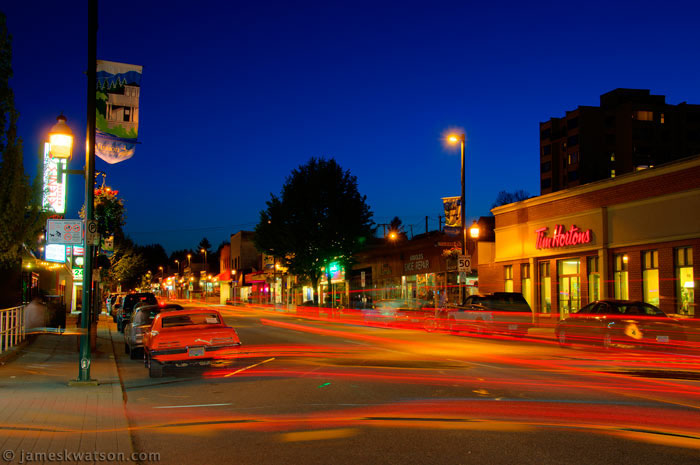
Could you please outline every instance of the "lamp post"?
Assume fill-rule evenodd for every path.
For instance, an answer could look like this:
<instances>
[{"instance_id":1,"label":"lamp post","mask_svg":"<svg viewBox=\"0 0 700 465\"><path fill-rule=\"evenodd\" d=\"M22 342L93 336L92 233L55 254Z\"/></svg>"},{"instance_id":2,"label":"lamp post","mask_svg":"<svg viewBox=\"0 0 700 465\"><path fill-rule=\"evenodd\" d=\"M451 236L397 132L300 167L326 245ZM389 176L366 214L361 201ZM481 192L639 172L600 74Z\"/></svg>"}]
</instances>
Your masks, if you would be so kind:
<instances>
[{"instance_id":1,"label":"lamp post","mask_svg":"<svg viewBox=\"0 0 700 465\"><path fill-rule=\"evenodd\" d=\"M460 141L461 151L461 212L462 250L461 252L464 257L466 254L466 240L467 242L466 233L467 235L466 226L466 222L465 187L465 133L453 134L448 136L448 141L454 144ZM463 287L459 286L460 294L460 304L463 304Z\"/></svg>"},{"instance_id":2,"label":"lamp post","mask_svg":"<svg viewBox=\"0 0 700 465\"><path fill-rule=\"evenodd\" d=\"M205 265L205 275L206 275L208 271L207 262L207 253L206 249L202 248L199 252L204 253ZM205 293L204 291L205 299L208 292L208 288L205 283Z\"/></svg>"},{"instance_id":3,"label":"lamp post","mask_svg":"<svg viewBox=\"0 0 700 465\"><path fill-rule=\"evenodd\" d=\"M190 269L190 273L191 271L191 254L187 254L188 262L188 266Z\"/></svg>"},{"instance_id":4,"label":"lamp post","mask_svg":"<svg viewBox=\"0 0 700 465\"><path fill-rule=\"evenodd\" d=\"M174 260L175 264L176 262L178 266L178 276L180 272L180 264L179 260Z\"/></svg>"}]
</instances>

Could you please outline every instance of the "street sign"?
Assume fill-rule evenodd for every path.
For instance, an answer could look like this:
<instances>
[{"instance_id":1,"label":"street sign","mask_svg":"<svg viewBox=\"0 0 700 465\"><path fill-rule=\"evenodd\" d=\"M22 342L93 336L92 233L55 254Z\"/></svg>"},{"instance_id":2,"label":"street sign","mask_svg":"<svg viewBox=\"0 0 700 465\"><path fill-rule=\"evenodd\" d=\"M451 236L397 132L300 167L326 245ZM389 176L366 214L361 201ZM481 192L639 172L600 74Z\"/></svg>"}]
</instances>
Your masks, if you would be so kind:
<instances>
[{"instance_id":1,"label":"street sign","mask_svg":"<svg viewBox=\"0 0 700 465\"><path fill-rule=\"evenodd\" d=\"M96 220L88 220L86 228L86 245L98 246L100 242L100 237L98 231L98 226Z\"/></svg>"},{"instance_id":2,"label":"street sign","mask_svg":"<svg viewBox=\"0 0 700 465\"><path fill-rule=\"evenodd\" d=\"M471 257L468 255L460 255L458 259L458 270L459 272L470 273L471 271Z\"/></svg>"},{"instance_id":3,"label":"street sign","mask_svg":"<svg viewBox=\"0 0 700 465\"><path fill-rule=\"evenodd\" d=\"M82 244L83 237L82 230L82 220L70 220L48 219L46 230L47 243L52 244L68 244L66 245Z\"/></svg>"}]
</instances>

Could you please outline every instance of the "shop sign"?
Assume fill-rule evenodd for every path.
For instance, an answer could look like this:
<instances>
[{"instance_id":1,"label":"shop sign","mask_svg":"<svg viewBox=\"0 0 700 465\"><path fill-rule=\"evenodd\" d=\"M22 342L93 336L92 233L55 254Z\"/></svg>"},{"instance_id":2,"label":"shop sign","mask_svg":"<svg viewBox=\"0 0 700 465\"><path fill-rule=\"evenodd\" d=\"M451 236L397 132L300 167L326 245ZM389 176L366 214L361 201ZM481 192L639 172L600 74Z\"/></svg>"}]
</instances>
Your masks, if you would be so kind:
<instances>
[{"instance_id":1,"label":"shop sign","mask_svg":"<svg viewBox=\"0 0 700 465\"><path fill-rule=\"evenodd\" d=\"M74 280L83 280L83 269L81 268L74 268L72 269Z\"/></svg>"},{"instance_id":2,"label":"shop sign","mask_svg":"<svg viewBox=\"0 0 700 465\"><path fill-rule=\"evenodd\" d=\"M409 262L404 264L404 272L407 274L413 274L421 272L425 272L430 268L429 260L424 258L423 254L422 253L418 254L414 254L409 257Z\"/></svg>"},{"instance_id":3,"label":"shop sign","mask_svg":"<svg viewBox=\"0 0 700 465\"><path fill-rule=\"evenodd\" d=\"M50 144L45 142L44 152L43 191L42 205L45 210L59 214L65 213L66 199L66 174L63 172L59 180L58 169L60 164L64 171L67 167L67 160L63 159L53 158L50 155Z\"/></svg>"},{"instance_id":4,"label":"shop sign","mask_svg":"<svg viewBox=\"0 0 700 465\"><path fill-rule=\"evenodd\" d=\"M544 227L534 230L537 236L536 241L536 249L542 249L557 248L591 243L593 239L593 233L591 229L584 231L574 225L566 232L564 225L555 225L553 236L549 237L546 235L548 228Z\"/></svg>"}]
</instances>

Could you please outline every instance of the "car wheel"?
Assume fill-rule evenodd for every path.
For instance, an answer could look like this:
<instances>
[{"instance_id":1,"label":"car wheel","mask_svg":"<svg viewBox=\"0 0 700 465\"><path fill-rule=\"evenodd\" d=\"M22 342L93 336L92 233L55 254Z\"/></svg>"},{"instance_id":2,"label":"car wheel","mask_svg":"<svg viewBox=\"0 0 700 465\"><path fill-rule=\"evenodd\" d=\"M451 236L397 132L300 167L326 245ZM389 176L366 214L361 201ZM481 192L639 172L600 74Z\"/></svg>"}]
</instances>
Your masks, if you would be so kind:
<instances>
[{"instance_id":1,"label":"car wheel","mask_svg":"<svg viewBox=\"0 0 700 465\"><path fill-rule=\"evenodd\" d=\"M569 341L565 331L566 330L562 329L557 333L557 338L558 342L561 347L565 347L569 345Z\"/></svg>"},{"instance_id":2,"label":"car wheel","mask_svg":"<svg viewBox=\"0 0 700 465\"><path fill-rule=\"evenodd\" d=\"M163 373L163 365L160 363L156 361L150 360L149 363L149 376L152 378L158 378L162 377Z\"/></svg>"},{"instance_id":3,"label":"car wheel","mask_svg":"<svg viewBox=\"0 0 700 465\"><path fill-rule=\"evenodd\" d=\"M131 352L129 344L125 342L125 352L126 354L130 354L132 351Z\"/></svg>"}]
</instances>

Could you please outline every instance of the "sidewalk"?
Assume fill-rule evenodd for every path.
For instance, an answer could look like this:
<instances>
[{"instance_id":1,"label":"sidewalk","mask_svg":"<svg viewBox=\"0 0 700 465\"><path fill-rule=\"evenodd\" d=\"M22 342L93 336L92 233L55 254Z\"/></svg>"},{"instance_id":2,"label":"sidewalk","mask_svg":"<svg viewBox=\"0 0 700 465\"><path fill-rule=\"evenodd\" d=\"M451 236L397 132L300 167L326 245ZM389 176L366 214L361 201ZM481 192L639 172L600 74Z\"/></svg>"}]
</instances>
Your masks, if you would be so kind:
<instances>
[{"instance_id":1,"label":"sidewalk","mask_svg":"<svg viewBox=\"0 0 700 465\"><path fill-rule=\"evenodd\" d=\"M63 459L54 461L86 463L73 455L77 453L102 454L105 458L116 457L108 454L122 453L127 462L133 453L124 403L107 316L102 316L98 324L96 350L92 353L91 377L99 381L99 386L70 387L67 383L78 376L77 336L67 336L46 334L37 336L34 341L21 349L17 358L0 367L0 453L6 463L29 462L32 457L26 454L49 453L63 454ZM100 460L93 454L91 462ZM48 456L44 456L44 462L49 463Z\"/></svg>"}]
</instances>

